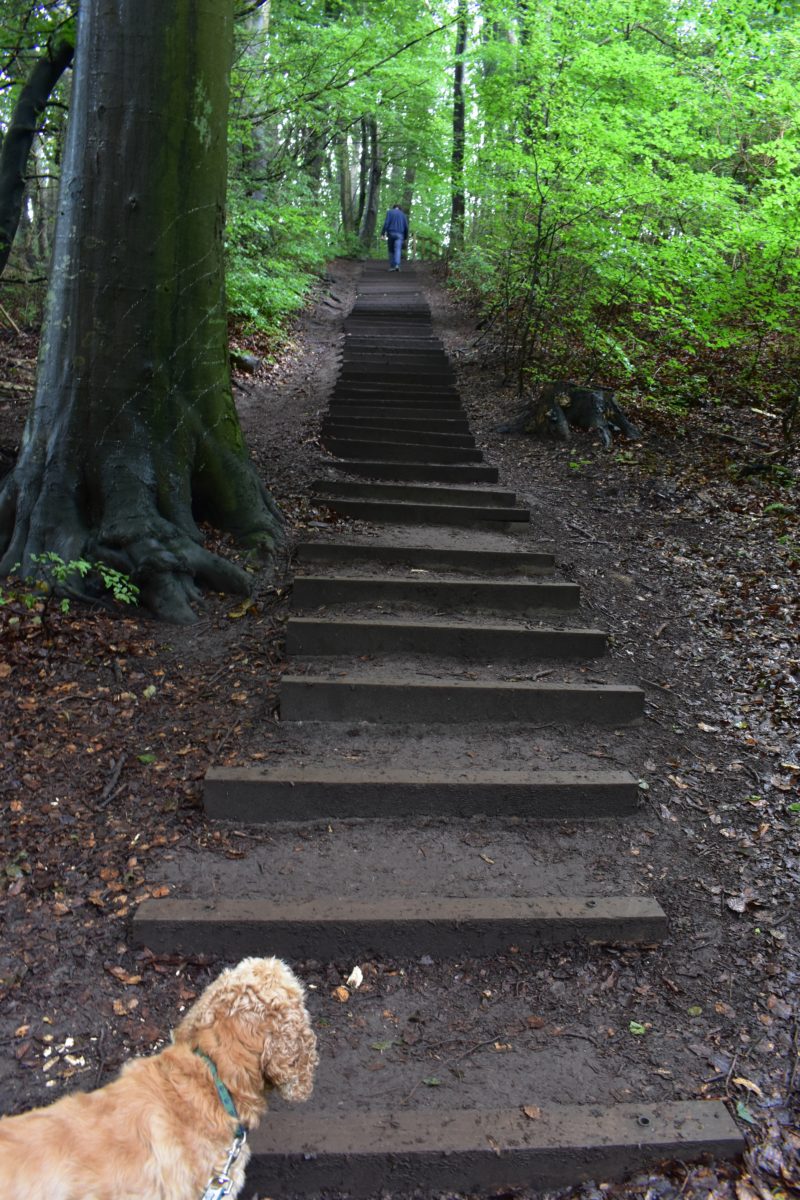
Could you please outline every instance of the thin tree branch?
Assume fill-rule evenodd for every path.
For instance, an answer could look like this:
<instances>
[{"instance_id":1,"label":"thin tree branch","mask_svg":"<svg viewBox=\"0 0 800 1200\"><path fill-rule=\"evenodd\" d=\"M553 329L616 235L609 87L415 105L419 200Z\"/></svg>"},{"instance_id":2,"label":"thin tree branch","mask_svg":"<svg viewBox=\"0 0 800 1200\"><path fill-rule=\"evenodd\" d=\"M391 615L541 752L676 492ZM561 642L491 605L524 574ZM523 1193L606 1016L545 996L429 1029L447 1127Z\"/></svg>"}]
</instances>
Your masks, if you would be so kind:
<instances>
[{"instance_id":1,"label":"thin tree branch","mask_svg":"<svg viewBox=\"0 0 800 1200\"><path fill-rule=\"evenodd\" d=\"M434 28L404 44L391 53L357 73L338 83L330 82L323 87L311 92L294 97L291 103L297 105L311 101L330 92L342 90L358 80L367 77L386 63L398 57L415 46L433 36L450 28L458 22L458 16L452 20ZM286 111L286 101L279 106L259 114L259 119L263 120L267 118Z\"/></svg>"}]
</instances>

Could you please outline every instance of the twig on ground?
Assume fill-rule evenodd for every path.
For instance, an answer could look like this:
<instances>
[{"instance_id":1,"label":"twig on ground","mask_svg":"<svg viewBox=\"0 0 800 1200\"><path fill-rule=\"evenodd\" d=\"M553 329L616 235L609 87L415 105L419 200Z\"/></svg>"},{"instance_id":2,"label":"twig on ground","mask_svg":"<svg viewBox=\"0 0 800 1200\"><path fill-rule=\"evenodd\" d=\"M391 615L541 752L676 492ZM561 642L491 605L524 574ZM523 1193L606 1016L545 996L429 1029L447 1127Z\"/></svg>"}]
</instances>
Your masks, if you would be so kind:
<instances>
[{"instance_id":1,"label":"twig on ground","mask_svg":"<svg viewBox=\"0 0 800 1200\"><path fill-rule=\"evenodd\" d=\"M614 548L611 543L599 538L595 535L586 531L579 526L571 522L567 522L568 527L588 540L590 540L596 544L604 546L614 550Z\"/></svg>"},{"instance_id":2,"label":"twig on ground","mask_svg":"<svg viewBox=\"0 0 800 1200\"><path fill-rule=\"evenodd\" d=\"M20 336L21 332L20 328L4 306L0 303L0 312L10 325L18 336Z\"/></svg>"},{"instance_id":3,"label":"twig on ground","mask_svg":"<svg viewBox=\"0 0 800 1200\"><path fill-rule=\"evenodd\" d=\"M229 728L213 752L212 758L216 758L221 754L231 737L240 726L240 722L238 719Z\"/></svg>"},{"instance_id":4,"label":"twig on ground","mask_svg":"<svg viewBox=\"0 0 800 1200\"><path fill-rule=\"evenodd\" d=\"M123 751L113 768L111 775L106 785L100 798L94 806L97 809L102 809L116 796L117 785L124 765L127 760L127 753Z\"/></svg>"}]
</instances>

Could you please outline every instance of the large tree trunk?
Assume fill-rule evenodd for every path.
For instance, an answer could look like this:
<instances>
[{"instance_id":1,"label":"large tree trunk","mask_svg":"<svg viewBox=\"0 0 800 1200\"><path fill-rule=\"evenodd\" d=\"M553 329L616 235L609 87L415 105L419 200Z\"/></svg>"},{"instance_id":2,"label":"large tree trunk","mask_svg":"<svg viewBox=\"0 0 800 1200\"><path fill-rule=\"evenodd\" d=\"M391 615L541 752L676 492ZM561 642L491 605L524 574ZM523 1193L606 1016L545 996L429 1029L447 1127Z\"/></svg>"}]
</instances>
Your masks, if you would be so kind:
<instances>
[{"instance_id":1,"label":"large tree trunk","mask_svg":"<svg viewBox=\"0 0 800 1200\"><path fill-rule=\"evenodd\" d=\"M247 573L204 550L197 520L204 519L270 551L281 532L281 518L248 459L231 394L224 293L223 244L229 59L234 5L215 0L81 0L73 94L55 234L53 267L36 395L19 458L0 495L0 572L34 570L33 555L53 550L67 561L83 556L104 561L132 575L148 608L169 620L192 621L190 601L199 597L198 585L247 593Z\"/></svg>"},{"instance_id":2,"label":"large tree trunk","mask_svg":"<svg viewBox=\"0 0 800 1200\"><path fill-rule=\"evenodd\" d=\"M457 15L457 33L455 55L453 103L453 128L451 189L452 193L450 235L451 250L458 250L463 247L465 220L465 193L464 170L465 148L465 120L466 112L464 90L464 54L466 49L468 25L468 11L467 0L458 0Z\"/></svg>"},{"instance_id":3,"label":"large tree trunk","mask_svg":"<svg viewBox=\"0 0 800 1200\"><path fill-rule=\"evenodd\" d=\"M60 77L72 61L74 49L70 41L62 40L51 49L49 45L44 55L35 64L17 100L8 129L0 150L0 274L5 268L19 223L24 195L26 166L39 121L49 98Z\"/></svg>"}]
</instances>

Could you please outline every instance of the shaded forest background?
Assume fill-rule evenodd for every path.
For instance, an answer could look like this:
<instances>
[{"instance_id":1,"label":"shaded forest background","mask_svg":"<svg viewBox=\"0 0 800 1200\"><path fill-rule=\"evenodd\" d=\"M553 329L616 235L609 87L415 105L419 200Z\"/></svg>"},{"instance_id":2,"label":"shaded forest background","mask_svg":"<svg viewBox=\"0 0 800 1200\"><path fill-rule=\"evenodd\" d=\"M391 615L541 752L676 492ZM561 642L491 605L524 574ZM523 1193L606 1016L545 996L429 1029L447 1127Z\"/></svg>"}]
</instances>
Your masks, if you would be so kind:
<instances>
[{"instance_id":1,"label":"shaded forest background","mask_svg":"<svg viewBox=\"0 0 800 1200\"><path fill-rule=\"evenodd\" d=\"M414 255L445 258L451 285L482 311L486 346L521 387L564 376L621 388L647 406L678 410L700 402L764 404L791 436L798 422L798 326L800 16L794 3L698 3L693 0L593 1L411 0L399 17L383 3L326 0L269 0L238 12L229 137L230 157L226 244L229 315L238 332L267 334L273 346L325 263L336 254L375 254L383 209L397 201L410 212ZM43 305L71 80L64 69L35 122L16 238L0 286L3 325L36 326ZM15 111L34 71L58 58L74 33L74 3L4 0L0 22L0 127L4 135L0 175L0 243L15 165L13 139Z\"/></svg>"}]
</instances>

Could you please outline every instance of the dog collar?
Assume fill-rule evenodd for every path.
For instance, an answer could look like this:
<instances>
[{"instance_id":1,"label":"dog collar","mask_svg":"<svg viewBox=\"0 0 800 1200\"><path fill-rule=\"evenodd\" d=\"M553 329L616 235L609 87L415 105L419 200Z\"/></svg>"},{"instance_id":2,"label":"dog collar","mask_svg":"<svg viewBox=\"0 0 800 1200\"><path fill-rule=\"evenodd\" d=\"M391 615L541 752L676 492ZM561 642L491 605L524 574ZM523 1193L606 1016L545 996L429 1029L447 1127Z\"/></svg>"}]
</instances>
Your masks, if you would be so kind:
<instances>
[{"instance_id":1,"label":"dog collar","mask_svg":"<svg viewBox=\"0 0 800 1200\"><path fill-rule=\"evenodd\" d=\"M195 1047L194 1053L204 1061L209 1069L220 1101L227 1114L237 1123L236 1136L237 1138L246 1136L246 1131L240 1120L233 1098L220 1076L214 1063L209 1056Z\"/></svg>"}]
</instances>

